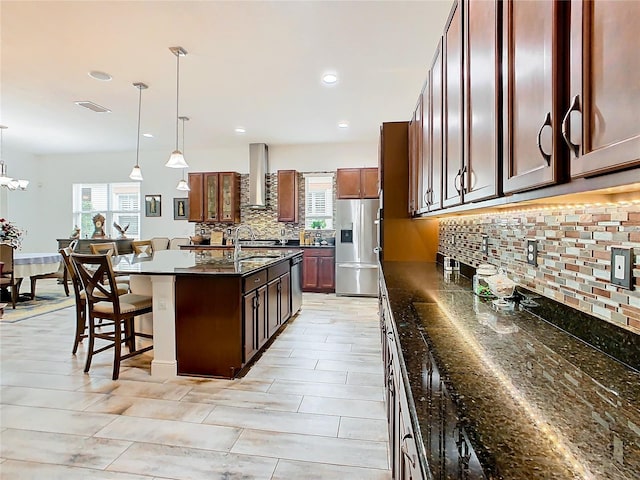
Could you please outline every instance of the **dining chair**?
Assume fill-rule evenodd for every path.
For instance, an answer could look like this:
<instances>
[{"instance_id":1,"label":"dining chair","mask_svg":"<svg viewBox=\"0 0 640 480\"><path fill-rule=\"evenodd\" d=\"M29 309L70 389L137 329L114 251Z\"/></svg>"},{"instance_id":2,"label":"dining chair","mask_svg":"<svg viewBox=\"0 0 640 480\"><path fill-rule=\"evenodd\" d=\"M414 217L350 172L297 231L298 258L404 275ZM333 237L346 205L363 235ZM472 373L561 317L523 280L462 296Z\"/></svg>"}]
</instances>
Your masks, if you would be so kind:
<instances>
[{"instance_id":1,"label":"dining chair","mask_svg":"<svg viewBox=\"0 0 640 480\"><path fill-rule=\"evenodd\" d=\"M68 272L65 267L63 262L60 262L60 266L56 272L49 273L38 275L30 276L31 298L32 300L35 299L36 285L37 280L45 279L54 278L58 279L58 283L62 284L66 296L70 296L70 292L68 284Z\"/></svg>"},{"instance_id":2,"label":"dining chair","mask_svg":"<svg viewBox=\"0 0 640 480\"><path fill-rule=\"evenodd\" d=\"M71 257L84 289L87 305L87 309L89 344L87 350L87 357L84 372L88 374L93 356L110 348L114 348L114 355L112 379L117 380L119 376L120 366L122 360L141 354L152 349L154 345L149 345L138 349L136 345L136 337L152 338L152 335L135 331L134 317L152 312L152 296L129 293L122 295L117 295L117 286L110 255L91 255L72 253ZM110 323L98 325L95 319L103 319ZM128 348L128 354L122 354L122 346L123 342ZM96 346L96 339L104 341L106 345L102 342L100 347ZM106 286L102 282L103 278L107 279Z\"/></svg>"},{"instance_id":3,"label":"dining chair","mask_svg":"<svg viewBox=\"0 0 640 480\"><path fill-rule=\"evenodd\" d=\"M170 241L168 237L152 237L151 239L152 247L153 251L165 250L168 249L169 244L169 240Z\"/></svg>"},{"instance_id":4,"label":"dining chair","mask_svg":"<svg viewBox=\"0 0 640 480\"><path fill-rule=\"evenodd\" d=\"M144 254L153 255L153 248L151 240L133 240L131 244L134 254Z\"/></svg>"},{"instance_id":5,"label":"dining chair","mask_svg":"<svg viewBox=\"0 0 640 480\"><path fill-rule=\"evenodd\" d=\"M170 240L169 245L169 249L171 250L175 250L180 249L180 245L189 245L190 243L190 239L185 237L175 237Z\"/></svg>"},{"instance_id":6,"label":"dining chair","mask_svg":"<svg viewBox=\"0 0 640 480\"><path fill-rule=\"evenodd\" d=\"M90 250L92 254L107 254L111 256L118 255L117 243L113 242L105 242L101 243L93 243L89 244Z\"/></svg>"},{"instance_id":7,"label":"dining chair","mask_svg":"<svg viewBox=\"0 0 640 480\"><path fill-rule=\"evenodd\" d=\"M13 257L14 253L14 249L11 245L5 244L0 244L0 260L3 264L1 273L0 274L0 290L5 291L10 288L11 301L13 309L15 309L18 296L19 284L14 277L14 262Z\"/></svg>"},{"instance_id":8,"label":"dining chair","mask_svg":"<svg viewBox=\"0 0 640 480\"><path fill-rule=\"evenodd\" d=\"M86 330L86 296L80 278L72 261L71 256L73 250L71 246L60 249L59 252L62 257L64 265L68 273L68 277L72 285L75 297L76 317L76 326L72 354L76 354L80 342L87 337ZM128 293L129 287L127 284L118 283L117 288L118 294L121 295Z\"/></svg>"}]
</instances>

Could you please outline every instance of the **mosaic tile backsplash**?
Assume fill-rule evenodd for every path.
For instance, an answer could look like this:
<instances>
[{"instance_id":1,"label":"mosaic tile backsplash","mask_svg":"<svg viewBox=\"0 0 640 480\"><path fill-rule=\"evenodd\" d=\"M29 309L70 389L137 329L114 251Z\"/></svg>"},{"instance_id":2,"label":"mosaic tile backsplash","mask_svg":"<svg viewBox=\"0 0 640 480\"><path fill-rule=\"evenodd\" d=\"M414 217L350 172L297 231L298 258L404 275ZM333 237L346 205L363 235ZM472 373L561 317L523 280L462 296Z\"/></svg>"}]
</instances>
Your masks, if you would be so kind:
<instances>
[{"instance_id":1,"label":"mosaic tile backsplash","mask_svg":"<svg viewBox=\"0 0 640 480\"><path fill-rule=\"evenodd\" d=\"M535 292L622 327L640 335L640 203L627 202L603 205L587 205L560 207L538 207L524 210L443 218L439 220L439 253L474 266L489 263L503 268L513 280ZM611 284L611 246L633 247L633 290L628 290ZM537 266L528 265L526 255L527 239L536 239L538 252ZM483 235L487 235L489 242L488 255L483 254L481 247Z\"/></svg>"}]
</instances>

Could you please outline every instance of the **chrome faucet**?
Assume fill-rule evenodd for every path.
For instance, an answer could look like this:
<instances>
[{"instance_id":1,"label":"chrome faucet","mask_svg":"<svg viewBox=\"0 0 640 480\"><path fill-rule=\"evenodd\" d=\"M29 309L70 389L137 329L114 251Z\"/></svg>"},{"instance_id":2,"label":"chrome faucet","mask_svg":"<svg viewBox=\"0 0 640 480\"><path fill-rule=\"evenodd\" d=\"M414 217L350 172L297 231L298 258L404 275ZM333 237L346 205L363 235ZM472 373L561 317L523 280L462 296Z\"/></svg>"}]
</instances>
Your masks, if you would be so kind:
<instances>
[{"instance_id":1,"label":"chrome faucet","mask_svg":"<svg viewBox=\"0 0 640 480\"><path fill-rule=\"evenodd\" d=\"M234 236L234 262L238 261L241 251L241 247L239 239L239 231L244 228L248 230L251 235L251 240L254 241L255 239L255 234L249 225L241 224L235 229Z\"/></svg>"}]
</instances>

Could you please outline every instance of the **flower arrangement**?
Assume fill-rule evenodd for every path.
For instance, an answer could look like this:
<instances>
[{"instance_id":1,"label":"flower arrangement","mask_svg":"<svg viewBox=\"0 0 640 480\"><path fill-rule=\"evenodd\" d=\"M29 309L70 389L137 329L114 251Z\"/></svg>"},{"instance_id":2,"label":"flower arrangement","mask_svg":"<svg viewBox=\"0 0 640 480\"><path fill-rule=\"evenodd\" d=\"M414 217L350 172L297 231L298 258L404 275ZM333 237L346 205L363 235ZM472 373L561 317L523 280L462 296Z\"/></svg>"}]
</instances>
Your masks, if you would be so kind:
<instances>
[{"instance_id":1,"label":"flower arrangement","mask_svg":"<svg viewBox=\"0 0 640 480\"><path fill-rule=\"evenodd\" d=\"M0 218L0 242L8 244L17 249L21 248L22 240L24 232L13 224L3 218Z\"/></svg>"}]
</instances>

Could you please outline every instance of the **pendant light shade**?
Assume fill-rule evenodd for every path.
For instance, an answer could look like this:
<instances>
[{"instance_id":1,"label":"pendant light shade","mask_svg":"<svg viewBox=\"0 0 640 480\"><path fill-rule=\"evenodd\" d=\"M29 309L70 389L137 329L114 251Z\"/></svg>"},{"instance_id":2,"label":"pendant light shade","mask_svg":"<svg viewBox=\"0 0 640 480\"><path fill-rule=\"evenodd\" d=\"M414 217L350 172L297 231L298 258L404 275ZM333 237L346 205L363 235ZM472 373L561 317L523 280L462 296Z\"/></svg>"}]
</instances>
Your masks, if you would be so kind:
<instances>
[{"instance_id":1,"label":"pendant light shade","mask_svg":"<svg viewBox=\"0 0 640 480\"><path fill-rule=\"evenodd\" d=\"M139 89L138 115L137 132L136 160L136 163L131 172L129 178L136 181L142 181L143 179L142 173L139 164L139 151L140 135L141 113L141 98L142 90L148 88L148 86L141 82L137 82L132 85Z\"/></svg>"},{"instance_id":2,"label":"pendant light shade","mask_svg":"<svg viewBox=\"0 0 640 480\"><path fill-rule=\"evenodd\" d=\"M10 190L26 190L29 183L29 180L19 179L14 179L8 176L7 171L7 167L3 159L3 131L9 127L0 124L0 186L8 188Z\"/></svg>"},{"instance_id":3,"label":"pendant light shade","mask_svg":"<svg viewBox=\"0 0 640 480\"><path fill-rule=\"evenodd\" d=\"M172 168L188 168L188 165L185 160L183 154L178 147L179 112L179 73L180 57L188 54L183 48L178 46L179 47L170 47L170 51L177 57L176 82L176 149L171 153L170 157L165 166Z\"/></svg>"},{"instance_id":4,"label":"pendant light shade","mask_svg":"<svg viewBox=\"0 0 640 480\"><path fill-rule=\"evenodd\" d=\"M180 191L190 191L190 188L188 184L185 179L185 168L182 171L182 179L177 183L176 189ZM180 116L179 119L182 123L182 147L184 152L185 134L185 124L184 122L189 120L189 117L184 116Z\"/></svg>"}]
</instances>

